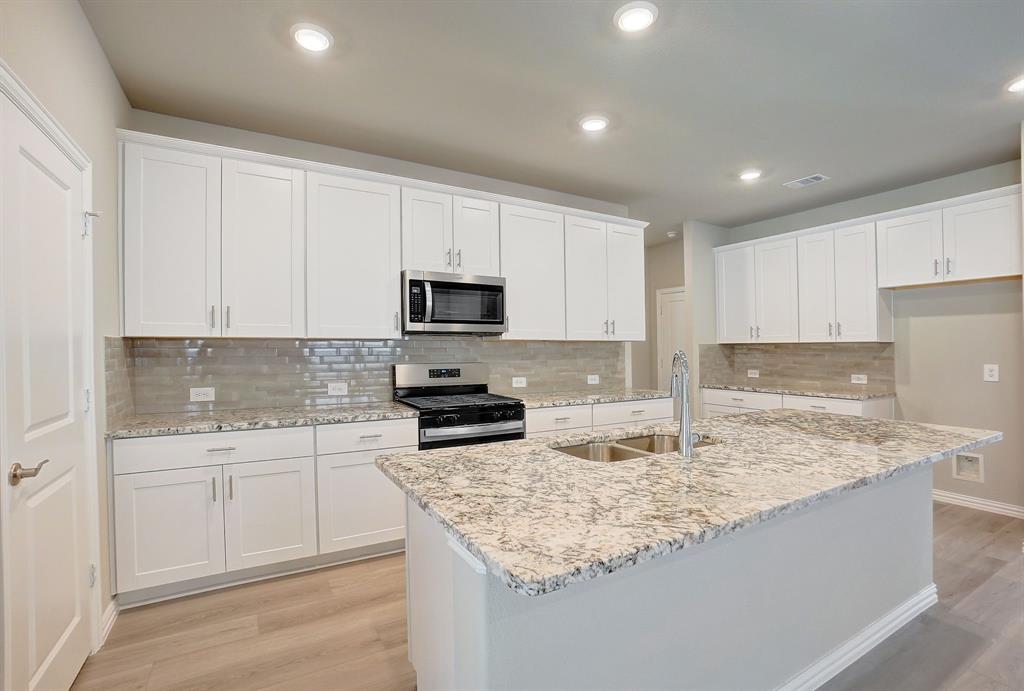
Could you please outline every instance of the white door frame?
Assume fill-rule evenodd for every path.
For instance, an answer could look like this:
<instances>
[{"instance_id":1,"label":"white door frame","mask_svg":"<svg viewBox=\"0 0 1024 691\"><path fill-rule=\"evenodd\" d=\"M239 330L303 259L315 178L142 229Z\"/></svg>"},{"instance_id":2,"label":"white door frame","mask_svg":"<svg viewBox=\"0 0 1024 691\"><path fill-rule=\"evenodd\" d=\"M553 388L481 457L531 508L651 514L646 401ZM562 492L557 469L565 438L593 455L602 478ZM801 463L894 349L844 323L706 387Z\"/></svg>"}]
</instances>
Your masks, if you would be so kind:
<instances>
[{"instance_id":1,"label":"white door frame","mask_svg":"<svg viewBox=\"0 0 1024 691\"><path fill-rule=\"evenodd\" d=\"M90 231L83 249L83 289L85 293L83 323L83 374L86 387L92 392L89 411L85 413L86 429L85 449L86 509L91 518L87 527L87 542L90 562L97 570L97 577L91 592L92 627L91 636L93 653L98 651L103 641L104 628L101 607L101 585L99 581L99 546L100 524L98 493L98 468L96 442L96 413L94 349L93 235L90 222ZM92 161L4 61L0 58L0 92L25 114L31 122L53 142L82 174L83 225L92 209ZM7 591L4 566L7 562L8 527L5 522L0 528L0 613L0 651L0 685L9 689L10 622L8 610L2 605L12 594ZM2 461L2 481L6 482L7 465L9 461L3 442L5 436L0 432L0 457ZM0 422L4 419L2 414L5 401L0 394ZM0 366L0 381L4 371ZM3 355L0 351L0 363Z\"/></svg>"},{"instance_id":2,"label":"white door frame","mask_svg":"<svg viewBox=\"0 0 1024 691\"><path fill-rule=\"evenodd\" d=\"M663 299L671 295L681 295L685 300L687 297L686 292L686 288L682 286L662 288L656 290L656 309L655 320L656 324L655 335L654 372L656 380L660 374L659 369L661 360L660 355L662 323L661 319L662 315L662 303ZM691 353L687 353L689 359L691 363L691 372L695 359L695 355ZM665 382L659 380L655 384L655 388L659 388L665 386Z\"/></svg>"}]
</instances>

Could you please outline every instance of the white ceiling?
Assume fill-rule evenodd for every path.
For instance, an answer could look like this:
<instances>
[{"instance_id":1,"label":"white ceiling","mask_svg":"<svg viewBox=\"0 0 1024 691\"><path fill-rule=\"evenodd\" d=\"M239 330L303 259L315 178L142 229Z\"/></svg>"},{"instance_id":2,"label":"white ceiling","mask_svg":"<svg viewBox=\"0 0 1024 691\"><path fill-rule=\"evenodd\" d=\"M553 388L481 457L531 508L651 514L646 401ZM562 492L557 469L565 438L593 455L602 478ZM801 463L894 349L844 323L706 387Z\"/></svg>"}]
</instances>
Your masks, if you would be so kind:
<instances>
[{"instance_id":1,"label":"white ceiling","mask_svg":"<svg viewBox=\"0 0 1024 691\"><path fill-rule=\"evenodd\" d=\"M617 2L415 0L411 1L285 2L81 0L131 104L137 108L409 160L626 204L634 217L652 220L654 240L686 218L733 226L1018 158L1024 97L1007 94L1004 84L1024 72L1024 0L841 2L658 2L661 17L644 36L624 36L611 25ZM334 34L337 44L325 55L309 55L294 45L287 29L301 20L322 24ZM575 120L591 110L609 115L613 127L597 138L579 133ZM833 180L799 192L781 187L781 183L820 171ZM738 182L734 174L751 165L765 169L766 178L753 186Z\"/></svg>"}]
</instances>

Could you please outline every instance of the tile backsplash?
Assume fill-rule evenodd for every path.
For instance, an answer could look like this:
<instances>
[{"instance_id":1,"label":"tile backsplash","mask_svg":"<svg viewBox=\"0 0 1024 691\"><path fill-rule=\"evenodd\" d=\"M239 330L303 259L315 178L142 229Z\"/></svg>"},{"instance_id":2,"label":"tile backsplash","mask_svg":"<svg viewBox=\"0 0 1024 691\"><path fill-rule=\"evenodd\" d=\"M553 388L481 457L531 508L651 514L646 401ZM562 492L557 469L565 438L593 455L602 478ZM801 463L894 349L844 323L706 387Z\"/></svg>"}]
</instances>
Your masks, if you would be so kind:
<instances>
[{"instance_id":1,"label":"tile backsplash","mask_svg":"<svg viewBox=\"0 0 1024 691\"><path fill-rule=\"evenodd\" d=\"M701 386L726 385L761 386L768 388L788 388L827 392L842 392L851 390L871 392L892 392L895 388L894 347L892 343L789 343L785 344L765 344L701 345L699 350L700 362L700 382ZM867 384L851 384L851 374L867 374ZM759 378L748 378L747 373L751 368L759 371Z\"/></svg>"},{"instance_id":2,"label":"tile backsplash","mask_svg":"<svg viewBox=\"0 0 1024 691\"><path fill-rule=\"evenodd\" d=\"M483 361L491 366L490 390L510 393L512 376L527 378L527 387L514 389L516 393L621 388L625 385L624 343L515 341L469 336L416 336L396 340L108 338L106 346L108 417L112 405L131 414L388 401L392 396L392 364L402 362L442 363ZM189 403L189 387L215 387L215 402ZM348 382L348 396L327 396L328 382ZM600 385L587 385L589 374L600 375Z\"/></svg>"}]
</instances>

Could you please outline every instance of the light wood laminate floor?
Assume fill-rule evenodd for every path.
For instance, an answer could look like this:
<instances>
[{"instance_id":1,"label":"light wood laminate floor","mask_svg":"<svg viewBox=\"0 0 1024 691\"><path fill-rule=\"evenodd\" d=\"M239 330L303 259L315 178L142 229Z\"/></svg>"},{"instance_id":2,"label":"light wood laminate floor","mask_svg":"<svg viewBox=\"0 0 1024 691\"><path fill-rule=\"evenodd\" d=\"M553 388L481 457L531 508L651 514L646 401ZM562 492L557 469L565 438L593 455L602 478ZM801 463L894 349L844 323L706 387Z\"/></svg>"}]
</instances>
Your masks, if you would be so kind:
<instances>
[{"instance_id":1,"label":"light wood laminate floor","mask_svg":"<svg viewBox=\"0 0 1024 691\"><path fill-rule=\"evenodd\" d=\"M198 595L121 612L103 651L88 660L73 688L79 691L182 689L232 691L241 689L399 691L415 689L415 675L406 654L404 560L400 554ZM935 504L935 577L941 601L823 687L829 691L870 690L887 691L1018 691L1024 688L1024 521L949 505Z\"/></svg>"}]
</instances>

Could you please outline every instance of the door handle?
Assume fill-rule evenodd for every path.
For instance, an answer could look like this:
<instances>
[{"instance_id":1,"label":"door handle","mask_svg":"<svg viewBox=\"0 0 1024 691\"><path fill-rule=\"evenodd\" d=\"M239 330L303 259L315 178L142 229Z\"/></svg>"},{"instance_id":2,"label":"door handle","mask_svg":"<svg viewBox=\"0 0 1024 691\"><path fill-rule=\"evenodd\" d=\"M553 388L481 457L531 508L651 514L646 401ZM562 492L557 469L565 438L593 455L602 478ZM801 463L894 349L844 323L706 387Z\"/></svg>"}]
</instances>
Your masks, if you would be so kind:
<instances>
[{"instance_id":1,"label":"door handle","mask_svg":"<svg viewBox=\"0 0 1024 691\"><path fill-rule=\"evenodd\" d=\"M15 486L19 484L22 479L33 478L37 476L45 464L49 462L49 459L43 459L33 468L26 468L17 462L13 463L9 471L8 477L10 485Z\"/></svg>"}]
</instances>

